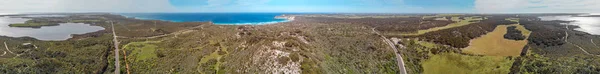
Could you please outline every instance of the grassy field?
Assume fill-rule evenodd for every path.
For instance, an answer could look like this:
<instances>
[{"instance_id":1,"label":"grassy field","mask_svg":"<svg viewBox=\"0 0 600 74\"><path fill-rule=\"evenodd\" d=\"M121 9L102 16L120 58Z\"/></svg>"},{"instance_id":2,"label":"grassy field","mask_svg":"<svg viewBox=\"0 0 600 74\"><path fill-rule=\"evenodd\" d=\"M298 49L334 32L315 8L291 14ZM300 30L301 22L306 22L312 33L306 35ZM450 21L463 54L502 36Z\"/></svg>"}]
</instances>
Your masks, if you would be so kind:
<instances>
[{"instance_id":1,"label":"grassy field","mask_svg":"<svg viewBox=\"0 0 600 74\"><path fill-rule=\"evenodd\" d=\"M451 21L455 21L458 22L462 20L458 18L460 17L451 17L450 21L451 19Z\"/></svg>"},{"instance_id":2,"label":"grassy field","mask_svg":"<svg viewBox=\"0 0 600 74\"><path fill-rule=\"evenodd\" d=\"M479 56L459 54L458 49L452 48L447 48L441 45L436 44L431 42L421 41L416 39L412 39L407 42L407 46L408 50L403 53L407 58L407 66L410 72L416 73L429 74L505 74L509 73L514 59L502 56Z\"/></svg>"},{"instance_id":3,"label":"grassy field","mask_svg":"<svg viewBox=\"0 0 600 74\"><path fill-rule=\"evenodd\" d=\"M207 62L216 60L217 61L213 64L215 65L209 66L217 72L221 72L220 71L219 67L220 68L223 62L221 62L221 58L224 56L229 54L229 52L227 50L227 46L223 45L224 44L219 44L215 41L209 41L209 44L213 45L218 44L219 48L207 56L202 57L199 63L197 64L202 65L207 63ZM197 71L202 72L202 70L199 70ZM203 66L199 66L198 66L199 68Z\"/></svg>"},{"instance_id":4,"label":"grassy field","mask_svg":"<svg viewBox=\"0 0 600 74\"><path fill-rule=\"evenodd\" d=\"M463 55L455 53L440 53L442 54L433 55L431 58L426 60L422 62L423 70L424 68L424 73L422 74L505 74L509 73L509 70L514 60L505 57L495 56L475 56Z\"/></svg>"},{"instance_id":5,"label":"grassy field","mask_svg":"<svg viewBox=\"0 0 600 74\"><path fill-rule=\"evenodd\" d=\"M525 27L515 24L511 25L501 25L497 26L495 30L481 37L471 40L470 46L462 50L465 53L481 55L502 56L519 56L523 47L527 44L527 40L521 40L517 41L513 40L505 39L503 35L506 34L507 30L506 32L508 26L517 26L517 29L522 31L521 32L527 37L528 37L530 32L527 30L523 28Z\"/></svg>"},{"instance_id":6,"label":"grassy field","mask_svg":"<svg viewBox=\"0 0 600 74\"><path fill-rule=\"evenodd\" d=\"M153 43L158 43L161 41L146 41L144 42L133 42L128 44L124 46L124 50L132 51L131 54L128 55L133 57L130 57L130 59L135 59L135 61L139 61L148 59L155 58L157 57L155 51L157 50L157 46L152 44Z\"/></svg>"},{"instance_id":7,"label":"grassy field","mask_svg":"<svg viewBox=\"0 0 600 74\"><path fill-rule=\"evenodd\" d=\"M464 49L463 48L463 52L466 53L480 55L501 56L519 56L523 47L528 44L527 43L527 39L523 40L513 40L505 39L504 36L507 32L507 27L512 26L516 26L517 28L516 29L521 31L522 34L527 38L528 38L531 32L521 25L517 24L513 24L511 25L500 25L496 27L493 31L485 35L475 39L471 40L470 44L471 45ZM512 19L508 19L506 20L514 21L518 22L518 20Z\"/></svg>"},{"instance_id":8,"label":"grassy field","mask_svg":"<svg viewBox=\"0 0 600 74\"><path fill-rule=\"evenodd\" d=\"M399 34L405 36L410 36L421 35L429 32L441 30L446 29L457 27L463 26L473 23L477 23L472 21L475 20L482 20L480 19L476 19L472 17L465 17L465 20L461 20L456 22L456 23L449 24L445 26L432 28L423 30L419 30L415 33L411 33ZM453 21L458 19L458 17L452 17L452 19Z\"/></svg>"},{"instance_id":9,"label":"grassy field","mask_svg":"<svg viewBox=\"0 0 600 74\"><path fill-rule=\"evenodd\" d=\"M414 42L420 45L424 46L428 48L434 48L438 45L436 44L431 42L427 42L423 41L414 40L412 41L416 41Z\"/></svg>"}]
</instances>

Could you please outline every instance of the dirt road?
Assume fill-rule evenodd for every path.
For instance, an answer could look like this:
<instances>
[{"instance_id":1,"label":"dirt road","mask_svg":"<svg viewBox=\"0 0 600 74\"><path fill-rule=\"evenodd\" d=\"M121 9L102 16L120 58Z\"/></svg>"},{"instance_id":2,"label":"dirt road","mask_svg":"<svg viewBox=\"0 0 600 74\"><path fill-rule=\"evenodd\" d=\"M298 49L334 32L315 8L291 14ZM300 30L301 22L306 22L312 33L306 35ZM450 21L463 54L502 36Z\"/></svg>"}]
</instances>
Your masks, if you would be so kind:
<instances>
[{"instance_id":1,"label":"dirt road","mask_svg":"<svg viewBox=\"0 0 600 74\"><path fill-rule=\"evenodd\" d=\"M118 74L120 74L120 67L119 62L120 64L119 59L119 46L118 48L119 44L119 41L117 39L117 34L116 36L114 25L112 21L110 21L112 30L113 38L114 45L115 49L114 51L115 55L114 58L115 56L115 72L113 73Z\"/></svg>"},{"instance_id":2,"label":"dirt road","mask_svg":"<svg viewBox=\"0 0 600 74\"><path fill-rule=\"evenodd\" d=\"M586 54L589 55L596 56L600 57L600 55L597 55L591 54L587 51L578 45L575 44L568 41L568 37L569 37L568 31L570 30L568 26L570 25L566 25L566 29L567 29L565 32L565 38L564 36L565 42L566 42L573 45L577 47L581 50ZM593 41L592 42L593 44Z\"/></svg>"}]
</instances>

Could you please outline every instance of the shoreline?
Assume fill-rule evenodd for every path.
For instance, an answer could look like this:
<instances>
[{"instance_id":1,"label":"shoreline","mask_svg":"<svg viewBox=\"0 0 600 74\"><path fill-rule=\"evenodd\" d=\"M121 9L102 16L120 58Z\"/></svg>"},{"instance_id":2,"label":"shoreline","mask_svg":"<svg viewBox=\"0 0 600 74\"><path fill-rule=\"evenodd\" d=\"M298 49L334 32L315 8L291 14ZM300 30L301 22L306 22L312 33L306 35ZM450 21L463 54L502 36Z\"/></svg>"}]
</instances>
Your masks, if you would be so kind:
<instances>
[{"instance_id":1,"label":"shoreline","mask_svg":"<svg viewBox=\"0 0 600 74\"><path fill-rule=\"evenodd\" d=\"M283 21L277 21L263 22L248 23L215 23L211 22L212 24L219 25L263 25L274 24L287 22L291 22L293 20L285 20Z\"/></svg>"},{"instance_id":2,"label":"shoreline","mask_svg":"<svg viewBox=\"0 0 600 74\"><path fill-rule=\"evenodd\" d=\"M281 16L276 16L273 18L278 19L287 19L282 21L277 21L261 22L245 23L218 23L210 22L216 25L265 25L274 24L287 22L291 22L295 20L295 16L279 15Z\"/></svg>"},{"instance_id":3,"label":"shoreline","mask_svg":"<svg viewBox=\"0 0 600 74\"><path fill-rule=\"evenodd\" d=\"M574 30L584 32L591 35L600 35L600 33L595 31L596 29L594 28L600 28L600 27L596 27L597 25L587 23L585 22L590 22L590 20L595 20L600 19L600 17L590 17L572 16L544 16L540 17L537 17L544 21L568 21L568 23L561 24L564 25L578 26L577 27L572 29Z\"/></svg>"},{"instance_id":4,"label":"shoreline","mask_svg":"<svg viewBox=\"0 0 600 74\"><path fill-rule=\"evenodd\" d=\"M186 21L172 20L168 20L152 18L143 18L132 16L128 16L124 14L112 14L115 15L119 15L127 18L131 18L139 20L156 20L161 21L176 22L180 22L178 23L185 22L209 22L215 25L265 25L281 23L294 21L296 16L285 15L285 14L280 15L273 17L276 19L286 19L284 20L267 21L265 22L253 22L237 23L216 23L212 21Z\"/></svg>"}]
</instances>

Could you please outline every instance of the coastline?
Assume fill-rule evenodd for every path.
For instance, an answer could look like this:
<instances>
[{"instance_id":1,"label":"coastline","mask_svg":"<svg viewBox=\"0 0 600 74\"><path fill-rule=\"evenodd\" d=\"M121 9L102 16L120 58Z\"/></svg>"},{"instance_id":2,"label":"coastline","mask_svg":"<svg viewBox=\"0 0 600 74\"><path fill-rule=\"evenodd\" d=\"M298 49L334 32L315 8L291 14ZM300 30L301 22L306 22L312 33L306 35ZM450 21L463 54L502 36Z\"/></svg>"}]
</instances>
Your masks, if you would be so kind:
<instances>
[{"instance_id":1,"label":"coastline","mask_svg":"<svg viewBox=\"0 0 600 74\"><path fill-rule=\"evenodd\" d=\"M584 32L593 35L600 35L600 32L597 31L599 27L598 26L596 23L593 23L600 19L600 17L587 17L577 16L573 16L567 15L569 16L547 16L537 17L544 21L553 21L557 20L562 21L569 21L569 23L565 23L564 25L569 25L578 26L572 30L574 30ZM591 21L592 23L590 23Z\"/></svg>"},{"instance_id":2,"label":"coastline","mask_svg":"<svg viewBox=\"0 0 600 74\"><path fill-rule=\"evenodd\" d=\"M279 23L290 22L295 20L295 16L279 15L281 16L276 16L273 18L278 19L287 19L282 21L276 21L264 22L260 22L244 23L218 23L210 22L217 25L262 25L275 24Z\"/></svg>"},{"instance_id":3,"label":"coastline","mask_svg":"<svg viewBox=\"0 0 600 74\"><path fill-rule=\"evenodd\" d=\"M290 22L292 20L286 20L282 21L275 21L265 22L261 22L247 23L214 23L210 22L213 24L220 25L264 25L273 24L286 22Z\"/></svg>"},{"instance_id":4,"label":"coastline","mask_svg":"<svg viewBox=\"0 0 600 74\"><path fill-rule=\"evenodd\" d=\"M186 21L174 19L166 19L158 18L146 17L136 16L128 14L113 13L111 14L119 15L123 16L127 18L131 18L141 20L157 20L161 21L176 22L209 22L216 25L263 25L274 24L278 23L289 22L294 21L295 17L296 16L292 16L283 14L277 15L273 17L274 19L270 21L252 22L238 22L234 23L222 22L214 22L214 20L198 21ZM238 20L241 21L245 21L243 20ZM283 19L285 20L282 20Z\"/></svg>"}]
</instances>

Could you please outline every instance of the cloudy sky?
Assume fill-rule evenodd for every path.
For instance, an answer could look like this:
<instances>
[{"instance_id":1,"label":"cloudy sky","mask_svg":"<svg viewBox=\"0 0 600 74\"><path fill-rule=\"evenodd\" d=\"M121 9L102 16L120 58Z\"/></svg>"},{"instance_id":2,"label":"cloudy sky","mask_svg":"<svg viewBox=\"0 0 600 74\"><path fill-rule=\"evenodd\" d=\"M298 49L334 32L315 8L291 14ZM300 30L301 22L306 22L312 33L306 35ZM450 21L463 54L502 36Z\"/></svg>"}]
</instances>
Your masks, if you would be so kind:
<instances>
[{"instance_id":1,"label":"cloudy sky","mask_svg":"<svg viewBox=\"0 0 600 74\"><path fill-rule=\"evenodd\" d=\"M0 13L18 13L41 12L335 12L358 13L564 13L568 12L587 13L596 13L600 12L600 0L2 0L0 3Z\"/></svg>"}]
</instances>

